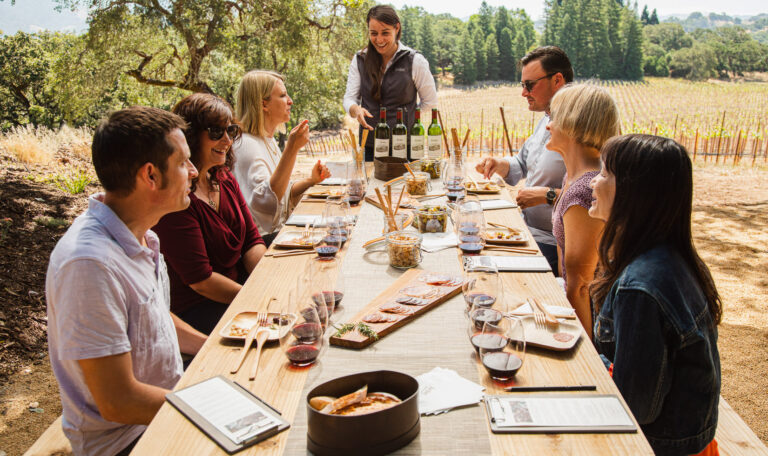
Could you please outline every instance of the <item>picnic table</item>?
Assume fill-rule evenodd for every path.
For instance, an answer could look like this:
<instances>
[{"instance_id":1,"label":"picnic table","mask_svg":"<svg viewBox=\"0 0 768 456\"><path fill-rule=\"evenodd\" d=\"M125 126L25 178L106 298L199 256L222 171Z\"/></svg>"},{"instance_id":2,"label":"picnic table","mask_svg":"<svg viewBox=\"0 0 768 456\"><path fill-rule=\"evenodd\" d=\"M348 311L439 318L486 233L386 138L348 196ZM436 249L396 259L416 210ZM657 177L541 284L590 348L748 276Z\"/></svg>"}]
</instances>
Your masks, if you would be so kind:
<instances>
[{"instance_id":1,"label":"picnic table","mask_svg":"<svg viewBox=\"0 0 768 456\"><path fill-rule=\"evenodd\" d=\"M233 375L229 373L242 347L242 342L229 341L219 336L219 331L233 316L244 311L265 311L270 297L283 301L313 255L265 257L254 270L220 322L176 386L177 390L217 375L223 375L239 383L280 411L291 425L290 429L250 447L238 454L307 454L307 424L306 397L309 390L321 383L344 375L375 370L397 370L416 377L438 366L456 371L465 378L484 385L488 394L500 394L504 391L490 379L467 339L464 298L458 295L362 350L329 346L313 367L301 369L292 368L276 342L267 345L262 353L258 375L254 381L249 381L246 367ZM637 433L605 434L492 434L483 404L454 410L437 416L422 416L420 436L395 454L591 454L653 454L639 427ZM345 285L341 323L349 319L402 275L402 271L389 267L384 247L367 250L361 246L364 242L381 235L383 223L381 210L370 204L364 203L353 209L359 219L342 253ZM597 385L597 394L620 394L585 333L571 351L560 352L528 348L524 364L516 377L519 385ZM134 449L133 455L158 454L226 454L217 445L167 402L162 407ZM533 297L549 305L570 306L561 287L552 273L501 273L507 299ZM461 274L459 250L451 248L425 255L419 268L431 272ZM486 220L512 226L527 232L519 209L485 211ZM296 207L297 214L319 214L324 204L305 202ZM514 201L514 190L502 189L501 197ZM383 182L371 180L368 195ZM528 247L536 248L535 242L530 241Z\"/></svg>"}]
</instances>

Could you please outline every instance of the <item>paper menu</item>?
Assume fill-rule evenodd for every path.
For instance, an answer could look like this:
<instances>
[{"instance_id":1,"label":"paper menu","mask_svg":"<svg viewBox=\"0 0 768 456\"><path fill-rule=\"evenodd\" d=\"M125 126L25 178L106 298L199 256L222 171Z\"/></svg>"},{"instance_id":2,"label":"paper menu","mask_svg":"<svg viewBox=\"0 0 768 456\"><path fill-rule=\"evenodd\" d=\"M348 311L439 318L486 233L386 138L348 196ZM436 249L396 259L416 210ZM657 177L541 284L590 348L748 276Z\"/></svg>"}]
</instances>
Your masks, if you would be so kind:
<instances>
[{"instance_id":1,"label":"paper menu","mask_svg":"<svg viewBox=\"0 0 768 456\"><path fill-rule=\"evenodd\" d=\"M506 200L500 199L490 199L486 200L481 200L480 204L483 210L490 210L499 209L514 208L518 207L517 204L511 202Z\"/></svg>"},{"instance_id":2,"label":"paper menu","mask_svg":"<svg viewBox=\"0 0 768 456\"><path fill-rule=\"evenodd\" d=\"M485 255L481 256L464 256L464 266L467 271L479 266L490 266L494 265L499 272L509 272L513 271L522 272L548 272L552 270L544 256L524 255L502 256Z\"/></svg>"},{"instance_id":3,"label":"paper menu","mask_svg":"<svg viewBox=\"0 0 768 456\"><path fill-rule=\"evenodd\" d=\"M281 423L273 417L272 413L258 403L250 400L245 400L244 396L219 377L215 377L208 380L176 392L175 396L183 401L196 413L207 421L218 431L237 444L247 441L277 427Z\"/></svg>"}]
</instances>

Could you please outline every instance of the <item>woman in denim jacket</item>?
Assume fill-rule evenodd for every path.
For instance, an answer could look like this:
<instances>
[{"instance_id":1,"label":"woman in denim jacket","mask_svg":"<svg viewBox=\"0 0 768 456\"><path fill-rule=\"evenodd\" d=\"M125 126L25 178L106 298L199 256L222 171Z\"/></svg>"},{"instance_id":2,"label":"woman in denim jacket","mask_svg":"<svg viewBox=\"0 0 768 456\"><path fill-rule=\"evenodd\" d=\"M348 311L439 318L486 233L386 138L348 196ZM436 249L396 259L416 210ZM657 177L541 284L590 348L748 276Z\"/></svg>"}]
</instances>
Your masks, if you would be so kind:
<instances>
[{"instance_id":1,"label":"woman in denim jacket","mask_svg":"<svg viewBox=\"0 0 768 456\"><path fill-rule=\"evenodd\" d=\"M588 214L606 222L600 248L598 271L590 289L597 315L594 328L594 341L599 351L613 363L613 378L657 455L717 454L715 435L721 379L716 326L721 321L722 303L710 273L694 248L691 231L692 191L692 164L685 149L672 140L648 135L627 135L610 139L601 150L602 170L591 182L594 200Z\"/></svg>"}]
</instances>

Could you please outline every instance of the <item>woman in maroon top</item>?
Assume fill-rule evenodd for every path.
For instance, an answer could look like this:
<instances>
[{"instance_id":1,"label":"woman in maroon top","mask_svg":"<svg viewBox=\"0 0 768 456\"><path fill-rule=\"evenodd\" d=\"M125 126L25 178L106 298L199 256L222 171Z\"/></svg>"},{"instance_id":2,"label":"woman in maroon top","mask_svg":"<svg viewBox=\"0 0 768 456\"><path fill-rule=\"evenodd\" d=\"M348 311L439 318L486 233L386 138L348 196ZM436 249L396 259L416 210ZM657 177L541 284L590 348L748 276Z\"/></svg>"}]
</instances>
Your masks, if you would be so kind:
<instances>
[{"instance_id":1,"label":"woman in maroon top","mask_svg":"<svg viewBox=\"0 0 768 456\"><path fill-rule=\"evenodd\" d=\"M247 277L262 257L266 249L242 196L239 186L229 170L233 163L232 143L241 136L240 127L234 123L232 109L226 101L209 94L193 94L183 99L173 108L173 112L181 116L189 124L184 133L191 152L191 161L199 171L199 177L193 181L190 206L186 210L165 215L153 229L160 237L161 250L167 263L171 286L171 310L182 319L200 331L209 334L239 291Z\"/></svg>"},{"instance_id":2,"label":"woman in maroon top","mask_svg":"<svg viewBox=\"0 0 768 456\"><path fill-rule=\"evenodd\" d=\"M588 213L592 200L590 182L600 169L600 150L606 141L620 132L618 108L606 90L594 85L578 84L567 86L558 91L551 101L550 122L547 127L552 136L545 147L562 155L566 170L561 191L552 213L553 231L557 244L559 269L565 282L567 298L576 311L578 317L588 334L592 335L592 316L588 287L593 278L598 259L598 246L604 222L590 217Z\"/></svg>"}]
</instances>

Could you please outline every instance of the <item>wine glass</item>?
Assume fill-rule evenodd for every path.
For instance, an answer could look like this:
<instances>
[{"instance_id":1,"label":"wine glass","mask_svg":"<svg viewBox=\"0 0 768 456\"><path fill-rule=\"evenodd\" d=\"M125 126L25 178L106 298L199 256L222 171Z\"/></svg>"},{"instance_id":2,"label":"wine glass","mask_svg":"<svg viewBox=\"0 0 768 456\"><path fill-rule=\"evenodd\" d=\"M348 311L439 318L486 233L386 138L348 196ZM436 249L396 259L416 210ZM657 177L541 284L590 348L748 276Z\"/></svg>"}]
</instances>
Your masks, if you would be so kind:
<instances>
[{"instance_id":1,"label":"wine glass","mask_svg":"<svg viewBox=\"0 0 768 456\"><path fill-rule=\"evenodd\" d=\"M301 289L289 290L289 296L285 305L281 308L278 327L279 345L291 364L298 367L308 366L314 363L319 355L324 344L322 323L316 307L311 302L306 300Z\"/></svg>"},{"instance_id":2,"label":"wine glass","mask_svg":"<svg viewBox=\"0 0 768 456\"><path fill-rule=\"evenodd\" d=\"M526 344L523 324L519 318L506 317L497 322L485 322L481 333L476 337L479 356L482 363L493 380L504 382L511 380L522 366L524 361Z\"/></svg>"},{"instance_id":3,"label":"wine glass","mask_svg":"<svg viewBox=\"0 0 768 456\"><path fill-rule=\"evenodd\" d=\"M462 292L468 308L475 306L490 308L497 302L503 303L503 289L497 268L493 265L488 266L476 266L471 269L466 271L464 275L464 282L462 286Z\"/></svg>"},{"instance_id":4,"label":"wine glass","mask_svg":"<svg viewBox=\"0 0 768 456\"><path fill-rule=\"evenodd\" d=\"M347 188L349 205L354 206L358 204L364 197L367 184L364 171L362 168L364 165L353 160L347 163Z\"/></svg>"},{"instance_id":5,"label":"wine glass","mask_svg":"<svg viewBox=\"0 0 768 456\"><path fill-rule=\"evenodd\" d=\"M342 245L347 241L349 233L349 203L344 200L327 200L324 209L323 217L328 227L329 234L340 236L342 239Z\"/></svg>"},{"instance_id":6,"label":"wine glass","mask_svg":"<svg viewBox=\"0 0 768 456\"><path fill-rule=\"evenodd\" d=\"M442 178L444 187L447 189L462 185L466 176L466 171L463 162L451 159L448 162L444 168Z\"/></svg>"},{"instance_id":7,"label":"wine glass","mask_svg":"<svg viewBox=\"0 0 768 456\"><path fill-rule=\"evenodd\" d=\"M340 271L341 261L336 258L324 259L316 258L308 262L304 275L306 288L308 288L312 300L316 306L325 308L325 312L320 308L317 313L321 314L325 313L325 323L326 327L331 325L331 319L335 320L334 315L338 316L337 312L337 308L343 297L343 292L339 287L340 283L343 287L342 278Z\"/></svg>"},{"instance_id":8,"label":"wine glass","mask_svg":"<svg viewBox=\"0 0 768 456\"><path fill-rule=\"evenodd\" d=\"M332 225L326 217L322 216L313 223L311 229L311 238L313 241L313 247L319 258L325 259L334 258L341 248L346 238L341 232L334 232Z\"/></svg>"}]
</instances>

